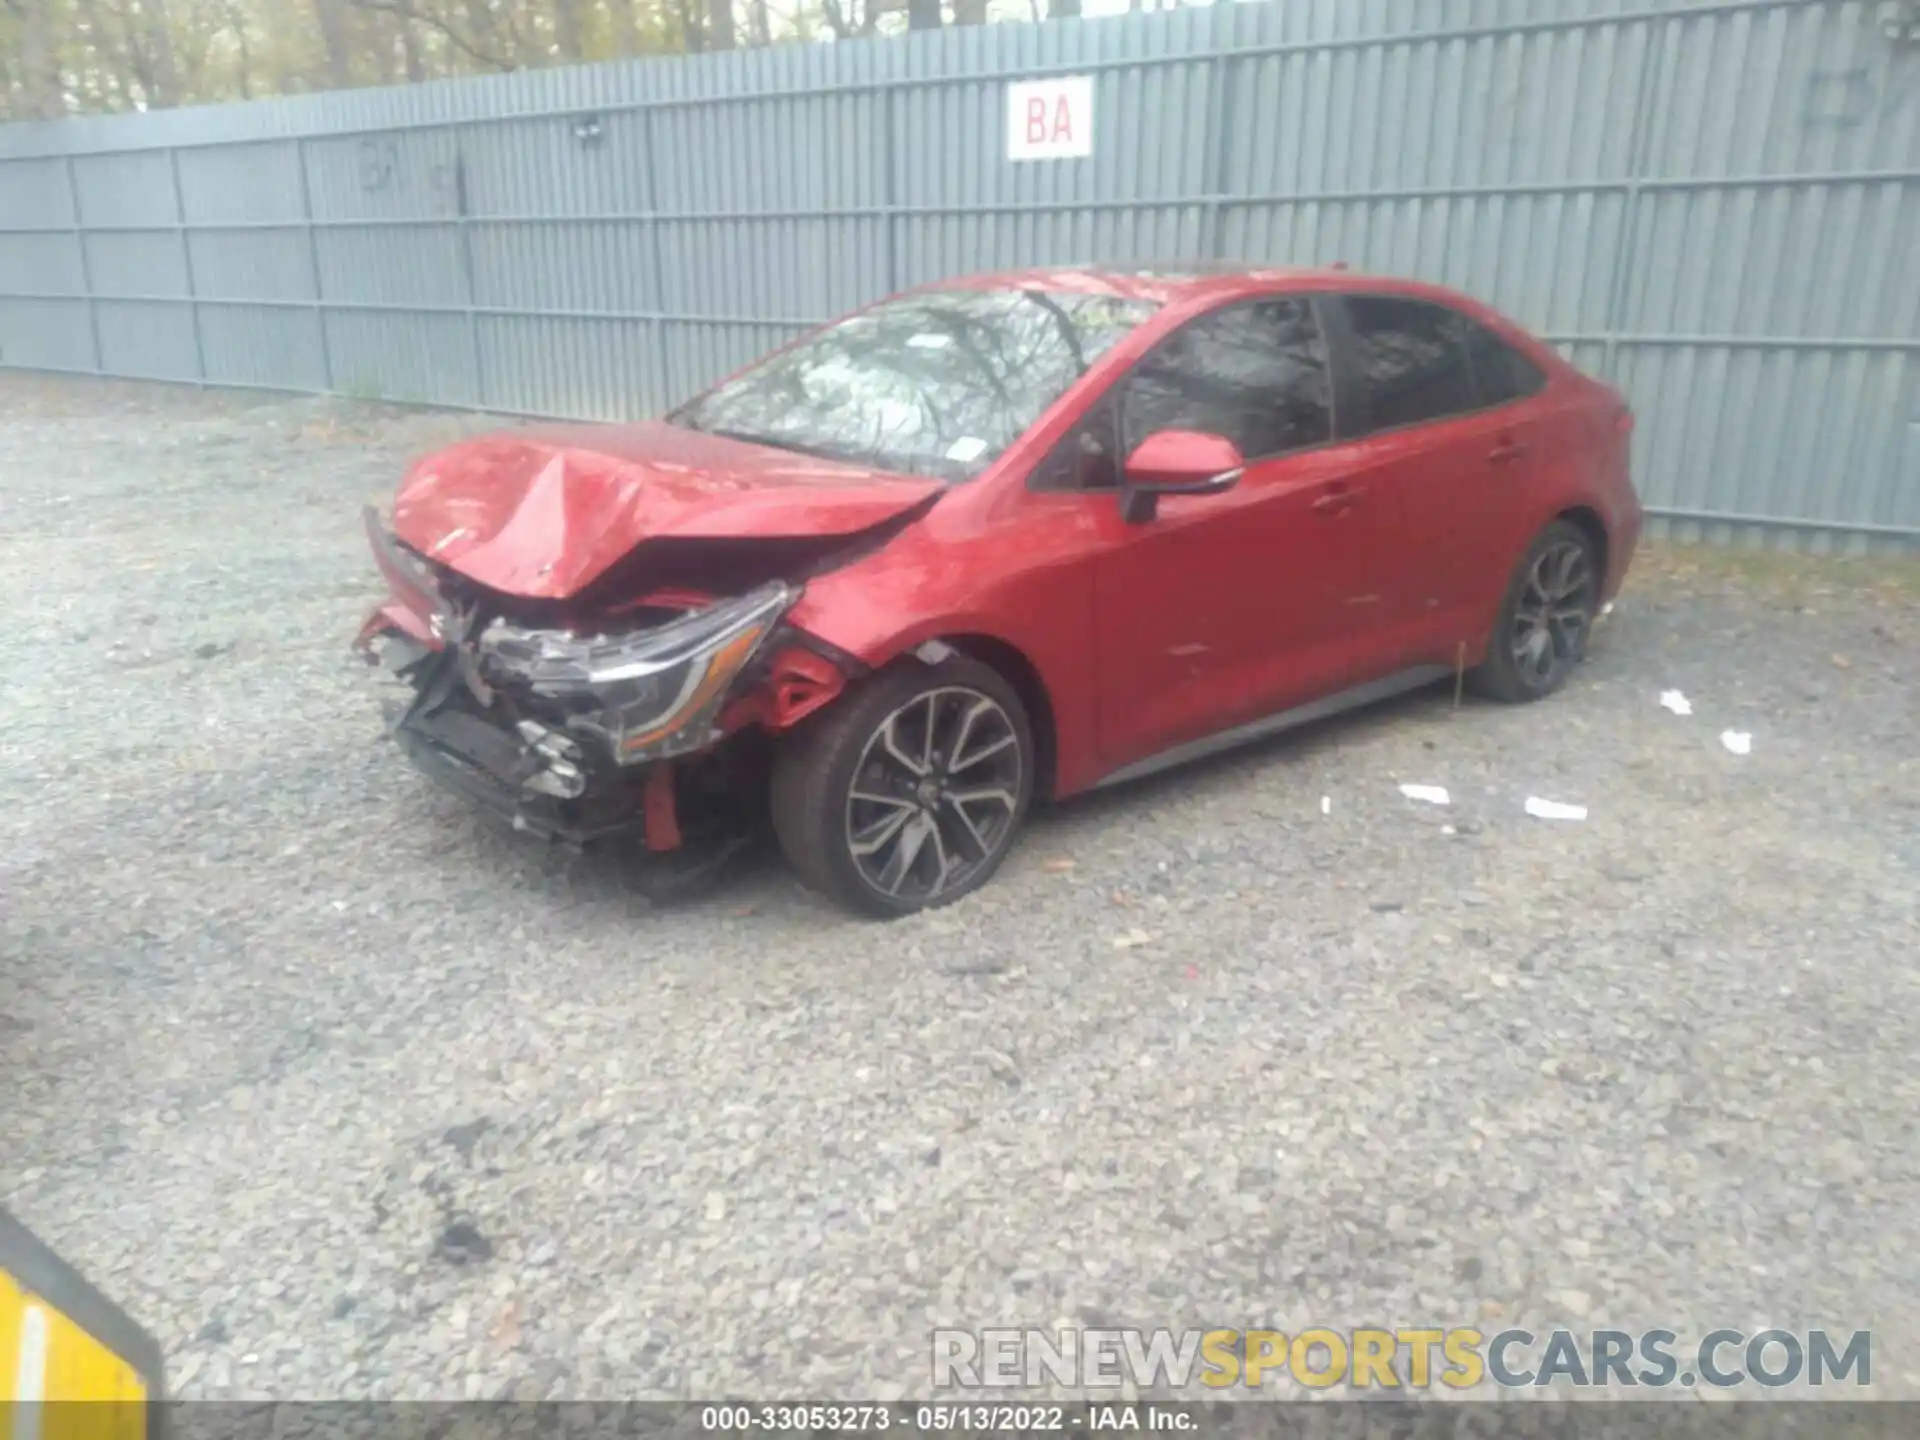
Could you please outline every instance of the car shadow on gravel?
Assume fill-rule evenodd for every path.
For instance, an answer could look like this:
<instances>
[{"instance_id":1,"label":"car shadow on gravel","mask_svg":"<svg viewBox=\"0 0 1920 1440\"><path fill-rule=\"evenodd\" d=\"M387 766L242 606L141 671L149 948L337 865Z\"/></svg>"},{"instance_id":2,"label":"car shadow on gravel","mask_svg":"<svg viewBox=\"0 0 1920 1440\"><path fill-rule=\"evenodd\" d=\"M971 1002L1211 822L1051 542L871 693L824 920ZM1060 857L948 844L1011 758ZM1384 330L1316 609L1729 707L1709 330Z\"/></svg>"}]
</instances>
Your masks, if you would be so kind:
<instances>
[{"instance_id":1,"label":"car shadow on gravel","mask_svg":"<svg viewBox=\"0 0 1920 1440\"><path fill-rule=\"evenodd\" d=\"M789 876L771 827L763 825L721 844L691 845L680 852L650 853L638 836L575 848L531 839L497 818L475 812L423 784L407 804L419 811L417 824L443 832L444 843L435 850L451 866L479 868L485 881L504 886L565 895L579 904L629 909L637 903L650 911L697 912L708 906L758 905ZM1328 716L1121 784L1033 807L1018 849L1044 844L1051 833L1089 821L1127 824L1177 796L1212 799L1243 786L1247 772L1274 765L1310 763L1347 745L1364 745L1400 725L1441 721L1489 706L1469 693L1454 711L1452 678L1349 711ZM791 885L812 906L838 914L828 900Z\"/></svg>"},{"instance_id":2,"label":"car shadow on gravel","mask_svg":"<svg viewBox=\"0 0 1920 1440\"><path fill-rule=\"evenodd\" d=\"M576 848L537 841L423 784L413 803L422 811L418 823L444 831L447 843L439 849L453 864L479 866L493 883L553 894L590 906L694 914L711 907L718 913L753 913L782 888L804 906L839 916L842 912L792 879L768 822L717 846L706 844L663 854L648 852L638 836ZM1364 750L1395 730L1410 726L1440 728L1453 721L1465 724L1513 708L1489 702L1446 676L1404 693L1313 720L1121 784L1034 806L1013 855L1048 843L1049 837L1091 823L1123 825L1137 822L1173 800L1217 801L1245 787L1250 775L1274 766L1312 764L1350 747ZM1587 677L1602 678L1614 668L1603 635L1582 670ZM1548 703L1579 704L1578 694L1569 691ZM1438 751L1437 739L1423 738L1426 749Z\"/></svg>"},{"instance_id":3,"label":"car shadow on gravel","mask_svg":"<svg viewBox=\"0 0 1920 1440\"><path fill-rule=\"evenodd\" d=\"M1450 678L1351 710L1327 716L1148 775L1036 808L1028 835L1043 833L1048 822L1089 820L1132 808L1143 810L1178 793L1238 787L1247 769L1310 761L1348 743L1360 743L1411 720L1426 720L1450 713L1454 681ZM1462 711L1484 704L1470 695L1462 700Z\"/></svg>"},{"instance_id":4,"label":"car shadow on gravel","mask_svg":"<svg viewBox=\"0 0 1920 1440\"><path fill-rule=\"evenodd\" d=\"M629 907L637 903L654 910L694 908L746 883L778 873L783 863L771 832L763 826L716 843L694 843L677 852L649 853L640 837L611 839L579 847L539 840L514 830L508 822L465 806L459 798L440 794L424 778L407 776L419 788L402 799L420 830L438 832L443 842L434 847L435 858L450 869L477 871L482 882L537 892L562 892L578 902Z\"/></svg>"}]
</instances>

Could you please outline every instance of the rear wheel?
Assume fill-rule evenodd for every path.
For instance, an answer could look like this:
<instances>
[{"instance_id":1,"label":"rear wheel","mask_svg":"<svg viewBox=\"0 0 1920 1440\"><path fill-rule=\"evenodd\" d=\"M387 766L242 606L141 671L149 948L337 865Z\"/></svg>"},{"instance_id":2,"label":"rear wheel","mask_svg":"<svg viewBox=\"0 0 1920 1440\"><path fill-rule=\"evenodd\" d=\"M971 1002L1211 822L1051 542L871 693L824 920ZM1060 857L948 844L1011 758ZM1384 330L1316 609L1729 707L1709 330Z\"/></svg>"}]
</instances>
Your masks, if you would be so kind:
<instances>
[{"instance_id":1,"label":"rear wheel","mask_svg":"<svg viewBox=\"0 0 1920 1440\"><path fill-rule=\"evenodd\" d=\"M1560 688L1585 654L1598 604L1600 582L1595 544L1583 530L1567 521L1556 521L1539 534L1514 572L1490 641L1485 662L1472 673L1476 688L1492 698L1511 703L1538 700Z\"/></svg>"},{"instance_id":2,"label":"rear wheel","mask_svg":"<svg viewBox=\"0 0 1920 1440\"><path fill-rule=\"evenodd\" d=\"M931 667L912 662L884 672L783 741L771 784L773 824L787 858L803 880L854 911L891 918L951 902L987 883L1010 849L1031 797L1034 749L1030 722L1014 689L995 670L957 655Z\"/></svg>"}]
</instances>

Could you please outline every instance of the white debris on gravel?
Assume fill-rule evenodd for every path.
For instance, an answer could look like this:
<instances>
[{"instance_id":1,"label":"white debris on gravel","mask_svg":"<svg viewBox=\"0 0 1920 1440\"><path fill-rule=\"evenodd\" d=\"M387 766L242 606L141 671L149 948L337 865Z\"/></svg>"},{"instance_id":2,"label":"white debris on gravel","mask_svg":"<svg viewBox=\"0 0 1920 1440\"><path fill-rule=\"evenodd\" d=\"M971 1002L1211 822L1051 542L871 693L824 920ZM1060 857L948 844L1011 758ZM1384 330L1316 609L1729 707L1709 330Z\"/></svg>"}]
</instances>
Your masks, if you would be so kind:
<instances>
[{"instance_id":1,"label":"white debris on gravel","mask_svg":"<svg viewBox=\"0 0 1920 1440\"><path fill-rule=\"evenodd\" d=\"M1752 736L1750 732L1742 732L1729 729L1722 732L1720 739L1723 746L1731 753L1744 756L1751 753L1752 745Z\"/></svg>"},{"instance_id":2,"label":"white debris on gravel","mask_svg":"<svg viewBox=\"0 0 1920 1440\"><path fill-rule=\"evenodd\" d=\"M1690 716L1693 712L1691 703L1680 690L1666 690L1660 694L1659 703L1674 714L1681 716Z\"/></svg>"},{"instance_id":3,"label":"white debris on gravel","mask_svg":"<svg viewBox=\"0 0 1920 1440\"><path fill-rule=\"evenodd\" d=\"M1537 818L1564 821L1585 821L1588 817L1588 810L1586 806L1550 800L1535 796L1528 796L1524 806L1526 813Z\"/></svg>"},{"instance_id":4,"label":"white debris on gravel","mask_svg":"<svg viewBox=\"0 0 1920 1440\"><path fill-rule=\"evenodd\" d=\"M1400 793L1407 798L1439 806L1450 805L1450 794L1445 787L1423 784L1406 783L1399 786Z\"/></svg>"},{"instance_id":5,"label":"white debris on gravel","mask_svg":"<svg viewBox=\"0 0 1920 1440\"><path fill-rule=\"evenodd\" d=\"M806 895L774 859L757 857L708 895L654 904L629 854L566 855L516 837L415 777L395 753L346 644L376 591L358 507L386 503L405 461L477 422L338 404L0 375L0 1116L0 1201L158 1334L183 1398L859 1398L926 1391L934 1326L1362 1326L1447 1321L1546 1331L1577 1307L1620 1327L1698 1335L1759 1316L1839 1316L1895 1357L1920 1349L1911 1257L1920 1251L1911 1121L1920 1111L1920 988L1908 983L1920 909L1920 680L1910 620L1863 591L1828 594L1809 618L1732 583L1685 591L1651 568L1594 644L1585 679L1544 705L1450 710L1450 692L1420 693L1132 787L1034 812L1031 832L990 886L947 910L894 925L857 922ZM1646 704L1680 665L1701 694L1767 696L1769 751L1807 757L1758 785ZM1315 802L1444 765L1460 802L1445 814ZM1513 778L1595 802L1584 826L1522 825L1500 797ZM1920 1379L1888 1366L1874 1393L1914 1399Z\"/></svg>"}]
</instances>

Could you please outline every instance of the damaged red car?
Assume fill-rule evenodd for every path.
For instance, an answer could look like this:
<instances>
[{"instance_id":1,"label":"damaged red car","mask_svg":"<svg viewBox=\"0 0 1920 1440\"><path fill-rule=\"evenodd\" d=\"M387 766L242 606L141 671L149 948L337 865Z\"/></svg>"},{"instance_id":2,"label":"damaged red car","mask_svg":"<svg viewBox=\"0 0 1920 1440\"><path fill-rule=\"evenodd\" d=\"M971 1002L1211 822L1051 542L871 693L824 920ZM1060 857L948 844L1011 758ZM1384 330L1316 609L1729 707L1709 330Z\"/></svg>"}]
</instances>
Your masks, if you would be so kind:
<instances>
[{"instance_id":1,"label":"damaged red car","mask_svg":"<svg viewBox=\"0 0 1920 1440\"><path fill-rule=\"evenodd\" d=\"M956 900L987 881L1011 849L1030 804L1126 779L1466 669L1481 690L1504 701L1533 701L1560 687L1628 567L1643 521L1628 464L1632 415L1621 397L1482 304L1436 287L1327 270L1040 270L943 282L881 302L807 335L650 424L522 428L461 443L416 462L400 486L389 527L368 514L373 550L391 592L364 625L358 647L397 678L394 733L422 769L536 835L577 844L631 831L657 851L767 812L782 849L803 879L855 910L886 917Z\"/></svg>"}]
</instances>

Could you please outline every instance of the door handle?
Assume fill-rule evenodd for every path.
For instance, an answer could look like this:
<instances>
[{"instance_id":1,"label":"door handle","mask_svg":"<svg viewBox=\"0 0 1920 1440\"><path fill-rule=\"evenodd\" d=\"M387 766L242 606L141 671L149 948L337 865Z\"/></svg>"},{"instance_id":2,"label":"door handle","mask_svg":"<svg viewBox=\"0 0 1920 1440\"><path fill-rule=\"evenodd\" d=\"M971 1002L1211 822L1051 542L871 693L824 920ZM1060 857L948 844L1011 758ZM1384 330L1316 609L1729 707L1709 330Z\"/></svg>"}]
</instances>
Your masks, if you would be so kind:
<instances>
[{"instance_id":1,"label":"door handle","mask_svg":"<svg viewBox=\"0 0 1920 1440\"><path fill-rule=\"evenodd\" d=\"M1352 509L1361 492L1344 486L1329 491L1311 502L1310 508L1317 514L1330 515L1341 515Z\"/></svg>"},{"instance_id":2,"label":"door handle","mask_svg":"<svg viewBox=\"0 0 1920 1440\"><path fill-rule=\"evenodd\" d=\"M1488 455L1489 462L1496 465L1512 463L1524 457L1529 447L1523 442L1516 439L1508 438L1496 442Z\"/></svg>"}]
</instances>

